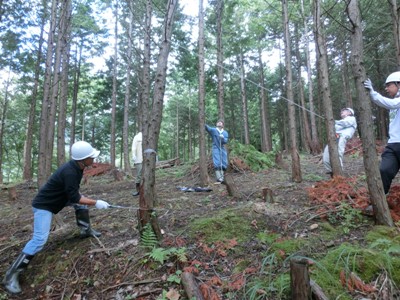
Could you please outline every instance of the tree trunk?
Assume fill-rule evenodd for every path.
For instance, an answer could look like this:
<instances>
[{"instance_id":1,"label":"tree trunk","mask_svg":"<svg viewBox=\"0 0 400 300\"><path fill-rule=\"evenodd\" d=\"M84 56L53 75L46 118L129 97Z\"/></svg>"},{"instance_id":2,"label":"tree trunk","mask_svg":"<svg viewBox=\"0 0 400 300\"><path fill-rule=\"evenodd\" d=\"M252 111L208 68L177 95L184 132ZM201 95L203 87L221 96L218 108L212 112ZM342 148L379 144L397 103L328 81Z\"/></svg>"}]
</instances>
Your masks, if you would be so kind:
<instances>
[{"instance_id":1,"label":"tree trunk","mask_svg":"<svg viewBox=\"0 0 400 300\"><path fill-rule=\"evenodd\" d=\"M209 181L207 163L205 139L205 86L204 47L204 21L203 0L199 0L199 35L198 39L199 47L199 96L199 133L199 160L200 182L200 186L206 186Z\"/></svg>"},{"instance_id":2,"label":"tree trunk","mask_svg":"<svg viewBox=\"0 0 400 300\"><path fill-rule=\"evenodd\" d=\"M240 68L240 87L241 91L242 109L243 127L244 139L244 143L247 145L251 144L250 143L249 123L248 122L248 103L246 93L245 75L244 62L244 56L241 48L240 51L240 56L238 59L239 64Z\"/></svg>"},{"instance_id":3,"label":"tree trunk","mask_svg":"<svg viewBox=\"0 0 400 300\"><path fill-rule=\"evenodd\" d=\"M115 19L114 30L114 49L113 72L113 84L112 97L111 120L111 134L110 139L111 137L110 146L110 162L112 167L115 168L116 152L116 113L117 91L117 84L118 52L118 0L115 3L115 8L114 15Z\"/></svg>"},{"instance_id":4,"label":"tree trunk","mask_svg":"<svg viewBox=\"0 0 400 300\"><path fill-rule=\"evenodd\" d=\"M4 99L2 102L1 116L0 125L0 184L3 184L3 172L2 168L3 164L3 147L4 143L3 141L7 115L7 111L9 99L8 98L9 91L8 91L11 80L11 69L10 69L7 76L7 79L5 87L4 95Z\"/></svg>"},{"instance_id":5,"label":"tree trunk","mask_svg":"<svg viewBox=\"0 0 400 300\"><path fill-rule=\"evenodd\" d=\"M130 94L131 96L130 90L130 86L132 63L132 50L133 28L133 3L128 1L130 8L129 17L128 38L127 61L127 65L125 85L125 91L123 119L123 149L124 165L124 169L126 173L131 174L132 172L130 163L129 146L129 112Z\"/></svg>"},{"instance_id":6,"label":"tree trunk","mask_svg":"<svg viewBox=\"0 0 400 300\"><path fill-rule=\"evenodd\" d=\"M216 19L217 25L217 71L218 85L217 89L218 97L218 118L224 121L224 78L223 59L224 55L223 50L223 39L222 24L222 20L224 9L224 0L217 0L217 21Z\"/></svg>"},{"instance_id":7,"label":"tree trunk","mask_svg":"<svg viewBox=\"0 0 400 300\"><path fill-rule=\"evenodd\" d=\"M341 74L343 86L343 91L344 97L346 101L346 107L353 107L353 101L351 91L349 84L350 81L348 71L348 56L346 48L346 44L345 42L342 51L342 63Z\"/></svg>"},{"instance_id":8,"label":"tree trunk","mask_svg":"<svg viewBox=\"0 0 400 300\"><path fill-rule=\"evenodd\" d=\"M321 152L321 147L318 136L316 121L316 117L314 105L313 90L313 84L311 68L310 49L309 51L308 29L307 20L305 16L304 11L303 0L301 0L301 10L303 18L304 28L304 35L306 40L305 43L305 51L307 66L308 89L309 107L310 112L311 130L312 143L311 146L311 153L315 155Z\"/></svg>"},{"instance_id":9,"label":"tree trunk","mask_svg":"<svg viewBox=\"0 0 400 300\"><path fill-rule=\"evenodd\" d=\"M81 71L81 67L83 42L78 46L79 48L76 55L75 67L73 89L72 101L71 118L71 129L70 148L75 142L75 133L77 114L77 101L79 89Z\"/></svg>"},{"instance_id":10,"label":"tree trunk","mask_svg":"<svg viewBox=\"0 0 400 300\"><path fill-rule=\"evenodd\" d=\"M377 222L384 225L390 226L394 226L386 200L380 175L378 163L377 159L376 146L372 120L371 105L368 94L363 85L363 81L367 78L365 70L363 66L363 41L361 23L361 19L359 7L357 0L349 0L347 8L347 12L350 23L352 27L352 40L351 59L354 78L358 103L357 109L358 113L358 125L361 131L363 148L363 158L365 170L366 170L368 187Z\"/></svg>"},{"instance_id":11,"label":"tree trunk","mask_svg":"<svg viewBox=\"0 0 400 300\"><path fill-rule=\"evenodd\" d=\"M286 93L288 109L289 128L290 140L290 149L292 161L292 180L295 182L301 182L302 180L300 161L297 144L296 129L296 123L293 92L292 87L292 79L291 60L290 49L291 49L289 32L288 9L288 5L287 0L282 0L282 14L284 33L285 55L286 79Z\"/></svg>"},{"instance_id":12,"label":"tree trunk","mask_svg":"<svg viewBox=\"0 0 400 300\"><path fill-rule=\"evenodd\" d=\"M164 22L163 33L161 40L160 50L157 62L157 66L155 74L155 79L152 110L146 111L143 129L143 170L142 189L141 187L139 202L140 208L138 212L140 216L139 223L143 226L150 222L156 235L161 239L161 232L156 219L151 213L155 203L155 178L156 152L162 119L166 78L169 52L170 52L173 21L175 10L177 4L176 0L169 0L167 6Z\"/></svg>"},{"instance_id":13,"label":"tree trunk","mask_svg":"<svg viewBox=\"0 0 400 300\"><path fill-rule=\"evenodd\" d=\"M267 152L272 151L272 144L271 131L269 117L268 99L266 93L265 94L266 89L265 85L264 68L262 58L262 50L260 46L258 48L258 61L260 72L260 106L261 128L261 152Z\"/></svg>"},{"instance_id":14,"label":"tree trunk","mask_svg":"<svg viewBox=\"0 0 400 300\"><path fill-rule=\"evenodd\" d=\"M61 94L59 100L59 108L57 134L57 156L58 166L62 165L66 161L65 152L65 134L67 109L68 91L69 58L70 54L71 38L71 21L72 7L71 0L63 2L62 17L61 22L62 34L61 51L62 59L61 82Z\"/></svg>"},{"instance_id":15,"label":"tree trunk","mask_svg":"<svg viewBox=\"0 0 400 300\"><path fill-rule=\"evenodd\" d=\"M319 82L321 90L323 102L323 108L325 112L326 125L328 136L328 146L331 165L333 174L336 176L343 176L343 171L340 163L334 123L332 108L332 104L329 79L328 64L325 37L322 28L323 24L322 19L323 17L320 10L320 0L314 0L314 21L315 31L317 62L319 78Z\"/></svg>"},{"instance_id":16,"label":"tree trunk","mask_svg":"<svg viewBox=\"0 0 400 300\"><path fill-rule=\"evenodd\" d=\"M296 56L298 63L297 69L298 73L299 94L300 98L301 112L300 121L301 119L304 121L299 124L303 124L304 134L303 141L304 139L304 145L307 151L311 153L312 153L312 140L310 127L308 117L308 112L306 109L305 99L304 92L304 87L302 77L302 63L300 50L299 45L299 40L297 37L299 36L298 31L296 26L296 36L295 40L296 44Z\"/></svg>"},{"instance_id":17,"label":"tree trunk","mask_svg":"<svg viewBox=\"0 0 400 300\"><path fill-rule=\"evenodd\" d=\"M45 67L45 75L43 91L42 109L41 110L39 150L38 169L38 187L42 186L50 175L50 174L47 168L47 164L49 159L49 152L51 157L50 149L48 149L48 141L49 129L50 123L48 122L50 115L49 108L51 104L50 101L50 97L52 89L52 69L54 41L55 32L56 24L56 18L57 0L53 0L51 5L51 9L50 28L48 33L47 46L46 60Z\"/></svg>"},{"instance_id":18,"label":"tree trunk","mask_svg":"<svg viewBox=\"0 0 400 300\"><path fill-rule=\"evenodd\" d=\"M396 51L397 70L400 70L400 21L398 11L397 0L390 0L389 2L391 6L391 11L393 27L393 34Z\"/></svg>"},{"instance_id":19,"label":"tree trunk","mask_svg":"<svg viewBox=\"0 0 400 300\"><path fill-rule=\"evenodd\" d=\"M34 129L36 110L37 99L39 86L40 74L41 70L40 66L42 61L42 52L44 29L44 25L46 21L44 17L41 19L40 34L37 55L35 66L34 84L32 91L30 107L28 121L26 135L26 139L24 145L24 160L23 179L26 181L32 181L33 177L33 173L32 169L33 165L32 160L32 150Z\"/></svg>"}]
</instances>

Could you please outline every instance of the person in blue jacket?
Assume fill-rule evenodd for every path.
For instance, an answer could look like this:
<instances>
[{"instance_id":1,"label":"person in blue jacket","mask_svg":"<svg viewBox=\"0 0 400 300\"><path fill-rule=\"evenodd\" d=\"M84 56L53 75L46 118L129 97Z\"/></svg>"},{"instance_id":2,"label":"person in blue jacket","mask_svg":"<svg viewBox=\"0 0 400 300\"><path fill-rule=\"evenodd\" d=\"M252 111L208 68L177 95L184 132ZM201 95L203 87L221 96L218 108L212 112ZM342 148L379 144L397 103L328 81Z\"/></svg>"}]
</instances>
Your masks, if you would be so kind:
<instances>
[{"instance_id":1,"label":"person in blue jacket","mask_svg":"<svg viewBox=\"0 0 400 300\"><path fill-rule=\"evenodd\" d=\"M228 132L224 128L224 123L222 120L218 120L215 127L211 127L205 124L205 129L210 135L212 139L212 153L213 161L216 177L216 183L220 183L224 182L224 171L226 171L228 163L227 152L224 145L228 143Z\"/></svg>"}]
</instances>

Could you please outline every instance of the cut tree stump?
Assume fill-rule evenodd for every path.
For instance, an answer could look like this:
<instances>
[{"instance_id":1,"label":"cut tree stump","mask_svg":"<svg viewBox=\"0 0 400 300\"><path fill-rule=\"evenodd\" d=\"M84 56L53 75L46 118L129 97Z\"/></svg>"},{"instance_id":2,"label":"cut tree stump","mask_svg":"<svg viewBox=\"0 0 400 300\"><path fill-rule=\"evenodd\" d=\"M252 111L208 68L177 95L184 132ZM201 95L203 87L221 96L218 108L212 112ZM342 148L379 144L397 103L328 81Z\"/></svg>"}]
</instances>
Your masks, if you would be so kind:
<instances>
[{"instance_id":1,"label":"cut tree stump","mask_svg":"<svg viewBox=\"0 0 400 300\"><path fill-rule=\"evenodd\" d=\"M181 280L185 291L189 299L204 300L204 298L200 290L195 278L192 273L188 272L183 272L181 276Z\"/></svg>"},{"instance_id":2,"label":"cut tree stump","mask_svg":"<svg viewBox=\"0 0 400 300\"><path fill-rule=\"evenodd\" d=\"M16 201L17 199L17 192L15 186L11 187L8 188L8 192L9 200L12 201Z\"/></svg>"},{"instance_id":3,"label":"cut tree stump","mask_svg":"<svg viewBox=\"0 0 400 300\"><path fill-rule=\"evenodd\" d=\"M265 202L270 203L274 203L273 194L272 190L269 188L262 188L262 198Z\"/></svg>"},{"instance_id":4,"label":"cut tree stump","mask_svg":"<svg viewBox=\"0 0 400 300\"><path fill-rule=\"evenodd\" d=\"M224 184L226 185L227 189L228 195L237 199L240 199L241 197L241 196L234 182L230 173L226 173L225 175L224 173Z\"/></svg>"},{"instance_id":5,"label":"cut tree stump","mask_svg":"<svg viewBox=\"0 0 400 300\"><path fill-rule=\"evenodd\" d=\"M293 258L290 262L291 287L291 295L292 295L291 299L296 300L311 300L312 298L310 282L308 268L308 260L303 258Z\"/></svg>"}]
</instances>

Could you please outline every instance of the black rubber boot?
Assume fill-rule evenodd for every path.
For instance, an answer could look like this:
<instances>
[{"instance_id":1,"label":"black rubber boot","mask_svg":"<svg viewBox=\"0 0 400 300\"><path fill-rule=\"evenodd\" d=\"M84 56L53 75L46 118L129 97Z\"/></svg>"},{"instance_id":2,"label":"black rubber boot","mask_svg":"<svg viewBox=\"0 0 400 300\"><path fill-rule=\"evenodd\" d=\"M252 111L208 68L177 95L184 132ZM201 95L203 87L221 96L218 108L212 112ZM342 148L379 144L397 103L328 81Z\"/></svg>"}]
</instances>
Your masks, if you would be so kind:
<instances>
[{"instance_id":1,"label":"black rubber boot","mask_svg":"<svg viewBox=\"0 0 400 300\"><path fill-rule=\"evenodd\" d=\"M136 192L132 192L132 195L135 196L139 196L140 192L140 183L136 183Z\"/></svg>"},{"instance_id":2,"label":"black rubber boot","mask_svg":"<svg viewBox=\"0 0 400 300\"><path fill-rule=\"evenodd\" d=\"M100 237L101 233L91 228L89 214L89 210L87 209L76 209L75 212L76 216L77 224L80 229L80 236L81 238L92 237Z\"/></svg>"},{"instance_id":3,"label":"black rubber boot","mask_svg":"<svg viewBox=\"0 0 400 300\"><path fill-rule=\"evenodd\" d=\"M3 281L3 284L7 291L13 294L17 294L21 292L21 290L19 282L19 274L24 270L25 270L33 257L33 255L28 255L22 252L21 253L7 271Z\"/></svg>"}]
</instances>

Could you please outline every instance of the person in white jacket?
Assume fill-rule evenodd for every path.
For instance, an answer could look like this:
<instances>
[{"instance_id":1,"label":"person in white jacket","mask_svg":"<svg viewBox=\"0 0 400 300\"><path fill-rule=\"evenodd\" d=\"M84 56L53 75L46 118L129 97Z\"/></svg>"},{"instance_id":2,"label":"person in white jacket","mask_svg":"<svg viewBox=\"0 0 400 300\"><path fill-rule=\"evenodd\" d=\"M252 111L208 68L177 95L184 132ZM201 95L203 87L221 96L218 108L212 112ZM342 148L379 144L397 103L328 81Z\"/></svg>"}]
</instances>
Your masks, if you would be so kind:
<instances>
[{"instance_id":1,"label":"person in white jacket","mask_svg":"<svg viewBox=\"0 0 400 300\"><path fill-rule=\"evenodd\" d=\"M335 120L335 129L337 138L339 159L343 169L343 160L346 144L348 140L352 138L357 127L357 123L354 114L354 110L351 108L343 108L341 111L341 120ZM328 172L331 176L333 175L330 161L329 150L327 145L324 150L323 157L323 163Z\"/></svg>"},{"instance_id":2,"label":"person in white jacket","mask_svg":"<svg viewBox=\"0 0 400 300\"><path fill-rule=\"evenodd\" d=\"M142 132L138 132L134 137L132 144L132 157L136 171L135 187L136 189L137 190L132 193L133 196L138 196L140 193L140 186L142 175L142 164L143 160L142 145Z\"/></svg>"},{"instance_id":3,"label":"person in white jacket","mask_svg":"<svg viewBox=\"0 0 400 300\"><path fill-rule=\"evenodd\" d=\"M398 71L390 74L387 78L385 84L385 90L389 98L383 96L374 90L370 79L364 80L364 87L369 90L372 101L379 106L389 110L389 117L390 121L389 126L389 139L384 151L381 156L380 171L385 194L388 194L392 181L397 174L400 168L400 72Z\"/></svg>"}]
</instances>

